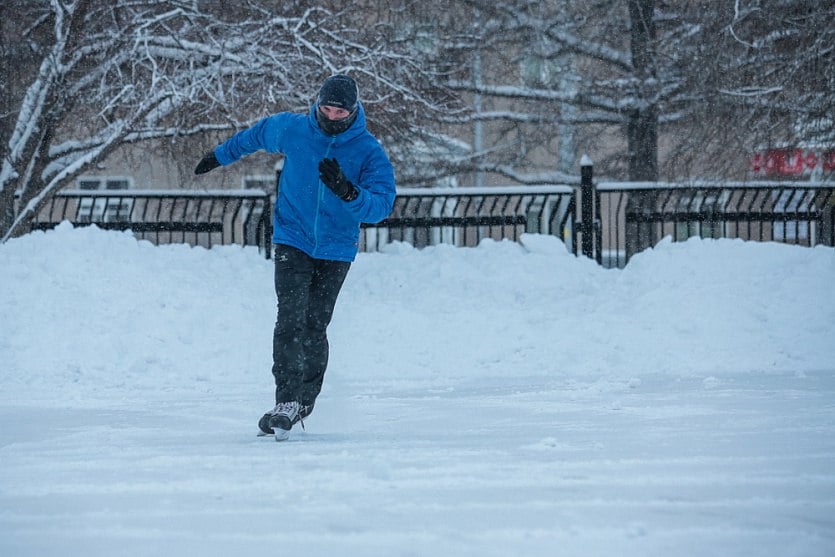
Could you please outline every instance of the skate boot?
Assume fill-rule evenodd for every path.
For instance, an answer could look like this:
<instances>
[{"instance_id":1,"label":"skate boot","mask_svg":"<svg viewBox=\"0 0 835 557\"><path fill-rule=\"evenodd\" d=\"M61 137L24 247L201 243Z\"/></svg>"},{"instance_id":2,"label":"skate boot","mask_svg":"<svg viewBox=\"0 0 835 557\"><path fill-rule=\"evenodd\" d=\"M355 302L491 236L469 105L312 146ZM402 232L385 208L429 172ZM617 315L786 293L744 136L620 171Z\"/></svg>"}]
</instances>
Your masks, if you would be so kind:
<instances>
[{"instance_id":1,"label":"skate boot","mask_svg":"<svg viewBox=\"0 0 835 557\"><path fill-rule=\"evenodd\" d=\"M290 403L280 403L261 417L258 423L259 431L258 436L276 435L276 425L278 425L279 433L276 438L278 440L284 440L288 437L290 428L297 423L301 423L304 429L303 420L311 414L313 409L313 404L307 405L300 405L295 402ZM298 409L292 417L286 411L288 405L295 405ZM276 423L272 423L274 416L276 419ZM286 425L289 418L289 426Z\"/></svg>"},{"instance_id":2,"label":"skate boot","mask_svg":"<svg viewBox=\"0 0 835 557\"><path fill-rule=\"evenodd\" d=\"M300 418L300 413L301 405L297 402L294 401L290 402L279 403L274 409L273 413L269 421L269 426L273 429L277 441L286 439L289 435L289 433L293 426Z\"/></svg>"}]
</instances>

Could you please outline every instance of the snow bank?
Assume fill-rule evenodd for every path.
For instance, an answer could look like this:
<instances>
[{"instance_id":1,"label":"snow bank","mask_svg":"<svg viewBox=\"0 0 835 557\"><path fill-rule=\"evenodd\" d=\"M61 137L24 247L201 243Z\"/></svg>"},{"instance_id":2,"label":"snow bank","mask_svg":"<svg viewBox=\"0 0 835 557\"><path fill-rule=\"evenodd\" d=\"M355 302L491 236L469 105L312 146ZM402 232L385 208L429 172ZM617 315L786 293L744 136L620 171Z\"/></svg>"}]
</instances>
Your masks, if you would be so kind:
<instances>
[{"instance_id":1,"label":"snow bank","mask_svg":"<svg viewBox=\"0 0 835 557\"><path fill-rule=\"evenodd\" d=\"M574 257L554 237L526 236L521 243L485 241L477 248L456 248L445 245L416 250L405 244L393 244L384 253L360 254L350 273L331 328L333 375L374 382L411 381L425 386L472 377L546 375L570 377L596 375L632 377L647 373L719 377L727 371L819 370L829 367L835 358L835 300L830 291L835 272L835 250L727 240L668 241L635 257L624 270L605 270L586 259ZM107 396L126 387L189 389L200 384L262 380L270 365L274 301L271 264L254 250L220 246L211 250L183 245L154 246L124 233L103 231L93 227L75 228L65 223L53 231L33 233L0 246L0 312L4 316L0 347L7 390L12 382L28 398Z\"/></svg>"}]
</instances>

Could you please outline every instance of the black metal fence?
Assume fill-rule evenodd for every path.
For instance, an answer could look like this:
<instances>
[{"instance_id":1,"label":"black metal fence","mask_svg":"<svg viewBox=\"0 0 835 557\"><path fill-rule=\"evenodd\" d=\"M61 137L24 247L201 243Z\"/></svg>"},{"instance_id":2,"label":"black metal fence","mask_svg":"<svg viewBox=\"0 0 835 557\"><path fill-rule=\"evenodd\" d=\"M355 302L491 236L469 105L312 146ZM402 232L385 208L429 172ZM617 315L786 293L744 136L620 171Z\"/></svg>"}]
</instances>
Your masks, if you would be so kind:
<instances>
[{"instance_id":1,"label":"black metal fence","mask_svg":"<svg viewBox=\"0 0 835 557\"><path fill-rule=\"evenodd\" d=\"M272 196L259 191L217 191L213 192L124 190L114 191L71 190L59 193L39 212L32 224L31 229L50 229L66 219L75 224L94 224L104 229L131 230L137 237L157 243L187 243L206 247L233 243L258 246L270 258ZM380 223L362 225L360 249L364 251L378 251L385 245L396 241L407 242L417 247L446 243L458 246L475 246L485 238L518 240L522 233L552 234L561 238L576 252L574 237L574 190L569 186L459 188L399 190L391 216Z\"/></svg>"},{"instance_id":2,"label":"black metal fence","mask_svg":"<svg viewBox=\"0 0 835 557\"><path fill-rule=\"evenodd\" d=\"M679 241L695 236L705 238L738 238L746 240L771 241L808 246L835 244L835 184L803 182L730 182L726 183L602 183L595 186L595 259L606 267L624 267L634 254L653 246L666 236Z\"/></svg>"},{"instance_id":3,"label":"black metal fence","mask_svg":"<svg viewBox=\"0 0 835 557\"><path fill-rule=\"evenodd\" d=\"M32 221L32 229L50 229L66 219L75 224L94 224L103 229L118 230L131 230L137 238L149 240L156 244L173 243L185 243L207 247L229 244L255 245L269 256L271 241L270 196L260 191L149 191L135 190L101 191L71 190L58 192Z\"/></svg>"},{"instance_id":4,"label":"black metal fence","mask_svg":"<svg viewBox=\"0 0 835 557\"><path fill-rule=\"evenodd\" d=\"M443 243L459 246L476 246L484 239L518 239L524 233L550 234L562 238L576 254L574 234L575 192L570 186L541 186L531 187L445 188L437 189L399 189L391 215L381 223L363 225L360 248L364 251L376 251L390 242L405 242L419 248Z\"/></svg>"},{"instance_id":5,"label":"black metal fence","mask_svg":"<svg viewBox=\"0 0 835 557\"><path fill-rule=\"evenodd\" d=\"M633 255L669 236L676 242L693 236L781 242L808 246L821 245L835 246L835 183L799 182L684 183L593 183L591 166L583 166L581 187L557 186L415 189L399 189L392 214L381 223L362 225L360 250L374 252L393 242L405 242L419 248L444 243L460 246L476 246L485 238L518 240L523 233L551 234L562 239L570 252L592 257L605 267L624 267ZM187 243L209 247L222 244L256 245L270 258L272 195L259 191L97 191L80 190L59 192L38 214L32 224L32 229L49 229L66 219L76 224L93 223L105 229L132 230L137 237L157 243Z\"/></svg>"}]
</instances>

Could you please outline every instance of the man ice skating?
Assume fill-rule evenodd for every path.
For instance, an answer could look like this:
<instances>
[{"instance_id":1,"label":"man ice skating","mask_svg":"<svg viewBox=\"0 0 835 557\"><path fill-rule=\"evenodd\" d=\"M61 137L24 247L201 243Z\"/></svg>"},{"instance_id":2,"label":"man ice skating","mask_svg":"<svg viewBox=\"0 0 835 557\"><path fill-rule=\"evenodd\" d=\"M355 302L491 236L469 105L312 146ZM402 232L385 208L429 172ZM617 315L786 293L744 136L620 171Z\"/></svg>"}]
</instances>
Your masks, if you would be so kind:
<instances>
[{"instance_id":1,"label":"man ice skating","mask_svg":"<svg viewBox=\"0 0 835 557\"><path fill-rule=\"evenodd\" d=\"M326 333L342 284L357 253L361 222L378 223L391 213L395 195L393 168L382 146L366 129L366 119L355 80L345 75L335 75L325 80L309 114L283 112L264 118L250 128L239 132L204 156L195 169L195 174L204 174L221 165L228 165L258 150L284 154L285 160L273 214L275 254L275 287L278 309L273 338L273 374L275 381L275 407L258 420L261 434L275 434L276 441L287 439L292 426L310 414L321 389L328 361L328 341Z\"/></svg>"}]
</instances>

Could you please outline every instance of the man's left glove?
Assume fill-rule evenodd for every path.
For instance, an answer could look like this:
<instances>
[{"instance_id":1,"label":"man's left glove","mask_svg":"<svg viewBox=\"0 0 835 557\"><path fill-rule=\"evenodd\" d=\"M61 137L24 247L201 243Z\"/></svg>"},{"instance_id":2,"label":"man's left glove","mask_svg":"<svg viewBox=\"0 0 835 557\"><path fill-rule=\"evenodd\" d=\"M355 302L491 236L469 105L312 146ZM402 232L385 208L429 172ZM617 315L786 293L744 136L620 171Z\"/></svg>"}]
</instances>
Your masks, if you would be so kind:
<instances>
[{"instance_id":1,"label":"man's left glove","mask_svg":"<svg viewBox=\"0 0 835 557\"><path fill-rule=\"evenodd\" d=\"M325 185L329 188L341 199L345 201L352 201L357 198L358 192L354 185L348 180L342 171L338 162L335 158L324 158L319 163L319 170L320 178Z\"/></svg>"},{"instance_id":2,"label":"man's left glove","mask_svg":"<svg viewBox=\"0 0 835 557\"><path fill-rule=\"evenodd\" d=\"M206 154L198 164L194 172L195 175L198 175L206 173L220 166L221 166L215 155L213 150Z\"/></svg>"}]
</instances>

